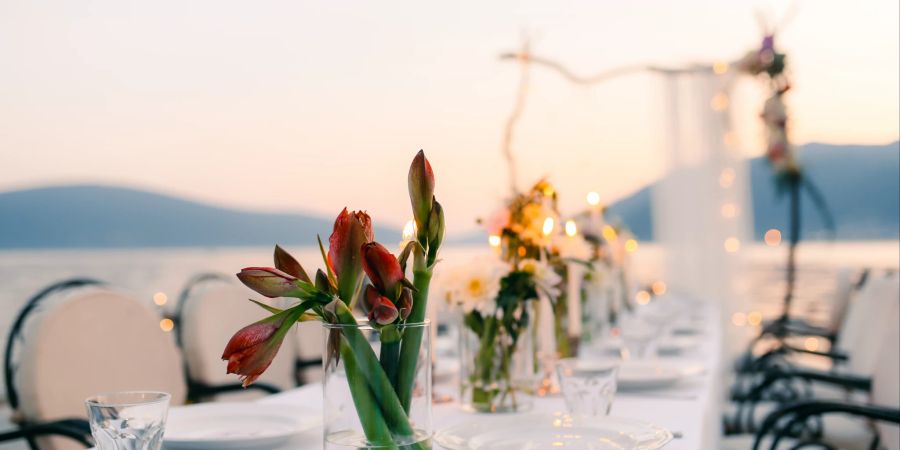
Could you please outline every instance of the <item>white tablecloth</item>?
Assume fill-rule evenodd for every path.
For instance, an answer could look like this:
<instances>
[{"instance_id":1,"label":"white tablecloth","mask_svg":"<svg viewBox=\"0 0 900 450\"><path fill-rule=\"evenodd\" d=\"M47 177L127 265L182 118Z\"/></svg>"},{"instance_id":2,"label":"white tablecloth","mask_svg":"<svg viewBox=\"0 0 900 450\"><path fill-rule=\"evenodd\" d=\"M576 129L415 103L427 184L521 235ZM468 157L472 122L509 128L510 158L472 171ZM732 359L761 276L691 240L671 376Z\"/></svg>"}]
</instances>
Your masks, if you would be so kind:
<instances>
[{"instance_id":1,"label":"white tablecloth","mask_svg":"<svg viewBox=\"0 0 900 450\"><path fill-rule=\"evenodd\" d=\"M703 365L706 370L704 374L683 381L673 388L637 393L620 392L616 397L611 415L640 419L665 427L681 436L667 445L665 450L717 450L720 435L721 375L721 334L718 309L711 305L704 311L706 330L702 337L703 343L698 349L676 357L662 358L669 361ZM283 404L313 408L320 408L322 404L321 384L312 384L294 390L270 396L258 401L273 404ZM478 414L463 412L455 402L435 405L433 409L434 426L435 430L478 418ZM318 428L299 436L289 445L277 450L322 450L322 429ZM566 411L561 396L535 399L535 411ZM454 386L437 385L434 391L452 395Z\"/></svg>"}]
</instances>

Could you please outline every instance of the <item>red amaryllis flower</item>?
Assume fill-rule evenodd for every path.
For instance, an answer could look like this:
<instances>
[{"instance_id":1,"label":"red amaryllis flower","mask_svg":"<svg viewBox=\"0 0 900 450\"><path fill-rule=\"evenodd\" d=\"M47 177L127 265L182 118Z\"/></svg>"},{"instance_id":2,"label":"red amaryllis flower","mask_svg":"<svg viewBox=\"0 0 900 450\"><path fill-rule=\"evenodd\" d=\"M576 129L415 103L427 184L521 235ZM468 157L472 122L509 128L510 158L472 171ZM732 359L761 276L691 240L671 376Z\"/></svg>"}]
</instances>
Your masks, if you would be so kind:
<instances>
[{"instance_id":1,"label":"red amaryllis flower","mask_svg":"<svg viewBox=\"0 0 900 450\"><path fill-rule=\"evenodd\" d=\"M419 231L419 236L424 236L427 231L428 220L432 207L435 185L435 180L433 171L429 162L425 156L424 152L420 150L415 157L411 164L408 175L408 189L415 222Z\"/></svg>"},{"instance_id":2,"label":"red amaryllis flower","mask_svg":"<svg viewBox=\"0 0 900 450\"><path fill-rule=\"evenodd\" d=\"M227 368L227 373L240 375L244 388L252 383L268 368L278 351L283 341L285 333L279 331L289 316L280 314L249 325L238 331L229 341L221 358L228 361Z\"/></svg>"},{"instance_id":3,"label":"red amaryllis flower","mask_svg":"<svg viewBox=\"0 0 900 450\"><path fill-rule=\"evenodd\" d=\"M335 221L333 231L329 239L328 263L338 280L338 293L344 301L349 301L353 296L362 276L360 248L366 243L374 239L371 220L366 212L356 211L349 212L345 207Z\"/></svg>"},{"instance_id":4,"label":"red amaryllis flower","mask_svg":"<svg viewBox=\"0 0 900 450\"><path fill-rule=\"evenodd\" d=\"M411 312L413 303L411 290L407 288L403 288L400 296L396 304L399 310L400 315L403 320L406 320Z\"/></svg>"},{"instance_id":5,"label":"red amaryllis flower","mask_svg":"<svg viewBox=\"0 0 900 450\"><path fill-rule=\"evenodd\" d=\"M398 318L400 314L396 306L387 298L383 296L379 296L379 298L375 300L375 302L368 314L368 319L375 322L380 325L387 325L393 323Z\"/></svg>"},{"instance_id":6,"label":"red amaryllis flower","mask_svg":"<svg viewBox=\"0 0 900 450\"><path fill-rule=\"evenodd\" d=\"M262 295L272 298L293 296L299 293L299 290L295 283L298 279L275 268L261 267L249 267L241 270L236 276L248 287Z\"/></svg>"},{"instance_id":7,"label":"red amaryllis flower","mask_svg":"<svg viewBox=\"0 0 900 450\"><path fill-rule=\"evenodd\" d=\"M397 291L399 284L405 275L396 257L382 245L376 242L371 242L363 245L361 249L363 269L371 281L380 292L392 299L396 299L398 295Z\"/></svg>"}]
</instances>

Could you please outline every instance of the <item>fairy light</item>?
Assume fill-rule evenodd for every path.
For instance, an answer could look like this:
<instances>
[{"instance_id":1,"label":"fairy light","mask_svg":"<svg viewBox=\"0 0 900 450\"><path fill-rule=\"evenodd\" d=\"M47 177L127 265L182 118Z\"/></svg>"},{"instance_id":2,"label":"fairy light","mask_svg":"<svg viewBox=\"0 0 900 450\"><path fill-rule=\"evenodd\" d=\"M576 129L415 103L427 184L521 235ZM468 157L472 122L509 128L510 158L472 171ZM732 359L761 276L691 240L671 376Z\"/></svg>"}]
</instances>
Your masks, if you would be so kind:
<instances>
[{"instance_id":1,"label":"fairy light","mask_svg":"<svg viewBox=\"0 0 900 450\"><path fill-rule=\"evenodd\" d=\"M809 337L805 339L804 343L804 347L806 350L813 351L817 351L819 348L819 341L817 338L813 337Z\"/></svg>"},{"instance_id":2,"label":"fairy light","mask_svg":"<svg viewBox=\"0 0 900 450\"><path fill-rule=\"evenodd\" d=\"M613 227L609 225L607 225L603 227L602 232L603 237L608 241L613 241L617 239L617 233Z\"/></svg>"},{"instance_id":3,"label":"fairy light","mask_svg":"<svg viewBox=\"0 0 900 450\"><path fill-rule=\"evenodd\" d=\"M599 205L600 203L600 197L599 193L593 191L588 193L586 197L587 203L591 206L595 207Z\"/></svg>"},{"instance_id":4,"label":"fairy light","mask_svg":"<svg viewBox=\"0 0 900 450\"><path fill-rule=\"evenodd\" d=\"M665 282L661 280L659 280L652 283L651 288L653 294L659 296L664 295L667 291L667 286Z\"/></svg>"},{"instance_id":5,"label":"fairy light","mask_svg":"<svg viewBox=\"0 0 900 450\"><path fill-rule=\"evenodd\" d=\"M402 233L402 238L404 241L408 241L412 240L416 237L417 231L416 225L414 220L410 220L404 225Z\"/></svg>"},{"instance_id":6,"label":"fairy light","mask_svg":"<svg viewBox=\"0 0 900 450\"><path fill-rule=\"evenodd\" d=\"M777 246L781 243L782 237L780 230L776 229L770 229L764 234L764 239L765 243L769 246Z\"/></svg>"},{"instance_id":7,"label":"fairy light","mask_svg":"<svg viewBox=\"0 0 900 450\"><path fill-rule=\"evenodd\" d=\"M551 235L554 229L555 224L554 223L554 219L551 217L547 217L544 221L542 229L544 235L547 236Z\"/></svg>"},{"instance_id":8,"label":"fairy light","mask_svg":"<svg viewBox=\"0 0 900 450\"><path fill-rule=\"evenodd\" d=\"M488 238L488 242L491 247L496 248L500 246L502 241L501 242L501 237L497 235L490 235Z\"/></svg>"},{"instance_id":9,"label":"fairy light","mask_svg":"<svg viewBox=\"0 0 900 450\"><path fill-rule=\"evenodd\" d=\"M725 240L723 245L726 252L730 253L734 253L740 250L741 245L740 240L735 237L730 237Z\"/></svg>"},{"instance_id":10,"label":"fairy light","mask_svg":"<svg viewBox=\"0 0 900 450\"><path fill-rule=\"evenodd\" d=\"M747 323L752 326L758 326L761 324L762 320L762 316L761 312L757 311L751 311L747 316Z\"/></svg>"},{"instance_id":11,"label":"fairy light","mask_svg":"<svg viewBox=\"0 0 900 450\"><path fill-rule=\"evenodd\" d=\"M642 290L637 292L635 299L636 303L640 305L645 305L649 303L651 298L651 297L650 293L644 290Z\"/></svg>"},{"instance_id":12,"label":"fairy light","mask_svg":"<svg viewBox=\"0 0 900 450\"><path fill-rule=\"evenodd\" d=\"M567 236L571 237L575 237L577 234L577 226L574 220L568 220L565 224L565 232Z\"/></svg>"},{"instance_id":13,"label":"fairy light","mask_svg":"<svg viewBox=\"0 0 900 450\"><path fill-rule=\"evenodd\" d=\"M741 327L746 325L747 319L746 315L742 312L737 312L732 315L732 323L736 326Z\"/></svg>"},{"instance_id":14,"label":"fairy light","mask_svg":"<svg viewBox=\"0 0 900 450\"><path fill-rule=\"evenodd\" d=\"M153 302L158 306L162 306L166 304L168 300L168 295L163 292L156 292L153 296Z\"/></svg>"},{"instance_id":15,"label":"fairy light","mask_svg":"<svg viewBox=\"0 0 900 450\"><path fill-rule=\"evenodd\" d=\"M718 75L720 75L724 74L728 71L729 67L729 63L722 61L721 61L714 63L714 64L712 68L714 73Z\"/></svg>"},{"instance_id":16,"label":"fairy light","mask_svg":"<svg viewBox=\"0 0 900 450\"><path fill-rule=\"evenodd\" d=\"M728 131L724 133L723 138L723 143L727 146L733 146L737 143L737 139L734 131Z\"/></svg>"},{"instance_id":17,"label":"fairy light","mask_svg":"<svg viewBox=\"0 0 900 450\"><path fill-rule=\"evenodd\" d=\"M625 249L628 253L632 253L638 250L638 242L634 239L627 239L625 243Z\"/></svg>"},{"instance_id":18,"label":"fairy light","mask_svg":"<svg viewBox=\"0 0 900 450\"><path fill-rule=\"evenodd\" d=\"M721 208L721 215L725 218L733 218L737 216L737 206L733 203L724 203Z\"/></svg>"},{"instance_id":19,"label":"fairy light","mask_svg":"<svg viewBox=\"0 0 900 450\"><path fill-rule=\"evenodd\" d=\"M165 319L160 320L159 325L161 330L165 332L169 332L173 330L174 328L174 321L168 318L163 318Z\"/></svg>"},{"instance_id":20,"label":"fairy light","mask_svg":"<svg viewBox=\"0 0 900 450\"><path fill-rule=\"evenodd\" d=\"M727 96L723 93L719 93L714 96L711 101L710 105L714 111L723 111L727 108L729 104L729 100Z\"/></svg>"},{"instance_id":21,"label":"fairy light","mask_svg":"<svg viewBox=\"0 0 900 450\"><path fill-rule=\"evenodd\" d=\"M724 168L720 174L719 183L722 188L727 188L731 187L733 183L736 176L735 170L731 168Z\"/></svg>"}]
</instances>

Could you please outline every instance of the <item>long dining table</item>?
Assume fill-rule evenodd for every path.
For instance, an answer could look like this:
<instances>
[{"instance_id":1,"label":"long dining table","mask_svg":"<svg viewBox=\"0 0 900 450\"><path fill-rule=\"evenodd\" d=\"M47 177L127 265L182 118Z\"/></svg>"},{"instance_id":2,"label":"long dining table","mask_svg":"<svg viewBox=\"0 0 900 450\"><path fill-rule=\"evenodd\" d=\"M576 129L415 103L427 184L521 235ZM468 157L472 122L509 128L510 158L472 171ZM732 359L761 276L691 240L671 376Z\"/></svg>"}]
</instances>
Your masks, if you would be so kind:
<instances>
[{"instance_id":1,"label":"long dining table","mask_svg":"<svg viewBox=\"0 0 900 450\"><path fill-rule=\"evenodd\" d=\"M700 345L691 351L675 355L661 356L659 360L679 365L702 367L703 371L685 379L673 386L661 389L617 393L610 415L642 420L669 429L676 437L665 446L665 450L713 450L719 447L722 395L722 331L717 306L707 303L695 311L696 316L704 319L700 322ZM321 383L313 383L299 388L266 397L257 401L269 404L280 404L285 406L321 409L323 401ZM433 404L433 428L438 432L443 428L478 419L479 413L464 412L456 401ZM323 448L322 427L317 427L295 437L290 444L274 450L319 450ZM559 395L535 398L533 411L550 412L565 411L564 399ZM436 384L434 388L436 392L451 394L456 390L454 385ZM435 443L435 448L443 448Z\"/></svg>"}]
</instances>

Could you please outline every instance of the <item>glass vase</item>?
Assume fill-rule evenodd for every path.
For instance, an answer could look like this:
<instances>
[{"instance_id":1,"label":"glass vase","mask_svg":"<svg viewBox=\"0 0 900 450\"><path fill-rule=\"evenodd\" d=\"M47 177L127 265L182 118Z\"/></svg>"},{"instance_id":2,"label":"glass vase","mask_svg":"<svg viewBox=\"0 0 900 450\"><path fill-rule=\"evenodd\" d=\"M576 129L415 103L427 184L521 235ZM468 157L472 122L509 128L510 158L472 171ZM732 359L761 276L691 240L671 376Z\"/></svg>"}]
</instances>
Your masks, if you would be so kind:
<instances>
[{"instance_id":1,"label":"glass vase","mask_svg":"<svg viewBox=\"0 0 900 450\"><path fill-rule=\"evenodd\" d=\"M432 434L431 324L427 322L392 326L378 330L366 323L353 325L335 324L323 324L325 336L325 350L323 354L324 438L325 450L348 449L388 449L419 450L431 449Z\"/></svg>"},{"instance_id":2,"label":"glass vase","mask_svg":"<svg viewBox=\"0 0 900 450\"><path fill-rule=\"evenodd\" d=\"M532 408L535 385L537 381L537 364L534 343L534 300L522 301L515 314L519 315L516 322L525 326L515 327L515 335L510 333L510 327L504 324L502 314L496 313L487 317L481 317L481 326L473 326L472 313L464 313L460 327L460 401L463 408L470 411L492 413L526 411ZM523 315L527 318L523 321L517 321Z\"/></svg>"}]
</instances>

